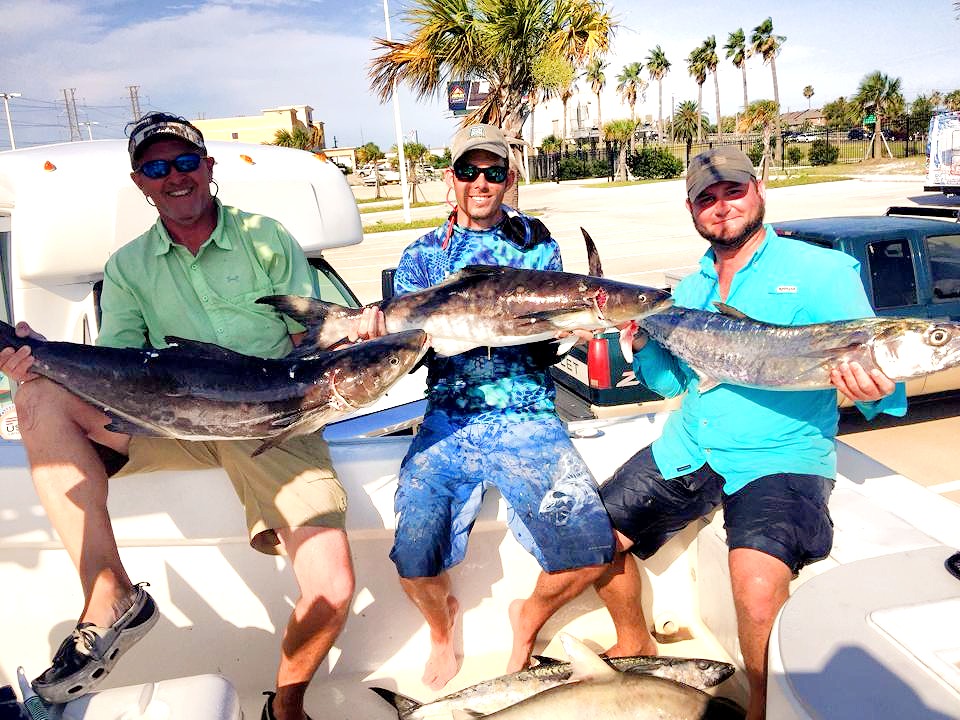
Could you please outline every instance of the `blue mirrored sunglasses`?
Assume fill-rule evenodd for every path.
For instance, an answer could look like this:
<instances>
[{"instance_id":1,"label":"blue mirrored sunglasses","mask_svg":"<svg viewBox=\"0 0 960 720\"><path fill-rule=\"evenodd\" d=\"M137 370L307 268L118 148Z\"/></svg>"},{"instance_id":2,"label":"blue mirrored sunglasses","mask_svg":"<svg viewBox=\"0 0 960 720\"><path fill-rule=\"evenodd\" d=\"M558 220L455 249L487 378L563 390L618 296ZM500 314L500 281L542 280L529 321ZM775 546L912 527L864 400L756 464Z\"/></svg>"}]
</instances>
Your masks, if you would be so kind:
<instances>
[{"instance_id":1,"label":"blue mirrored sunglasses","mask_svg":"<svg viewBox=\"0 0 960 720\"><path fill-rule=\"evenodd\" d=\"M454 174L457 179L464 182L473 182L482 173L488 182L498 184L502 183L506 180L509 168L499 165L480 168L472 164L456 164L454 167Z\"/></svg>"},{"instance_id":2,"label":"blue mirrored sunglasses","mask_svg":"<svg viewBox=\"0 0 960 720\"><path fill-rule=\"evenodd\" d=\"M144 163L138 168L138 172L151 179L158 179L166 177L171 173L173 168L182 173L188 173L197 170L201 163L202 157L197 153L186 153L178 156L171 161L163 159L152 160Z\"/></svg>"}]
</instances>

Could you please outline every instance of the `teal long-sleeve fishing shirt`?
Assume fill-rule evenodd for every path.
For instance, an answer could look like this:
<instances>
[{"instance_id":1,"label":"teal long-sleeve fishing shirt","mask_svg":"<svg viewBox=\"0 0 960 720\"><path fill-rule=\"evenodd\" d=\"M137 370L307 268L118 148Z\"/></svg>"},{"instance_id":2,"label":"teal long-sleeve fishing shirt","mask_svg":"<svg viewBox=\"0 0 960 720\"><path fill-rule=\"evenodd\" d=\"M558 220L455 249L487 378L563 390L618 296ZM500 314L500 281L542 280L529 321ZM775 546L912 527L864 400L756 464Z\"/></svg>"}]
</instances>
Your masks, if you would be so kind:
<instances>
[{"instance_id":1,"label":"teal long-sleeve fishing shirt","mask_svg":"<svg viewBox=\"0 0 960 720\"><path fill-rule=\"evenodd\" d=\"M687 392L680 409L672 413L651 450L664 478L678 477L696 470L705 463L725 478L724 492L730 495L758 477L779 473L813 474L833 478L836 474L835 438L839 420L836 391L774 391L722 384L700 395L698 378L690 368L652 340L634 357L633 370L643 383L666 398ZM861 281L858 262L847 254L778 237L768 224L765 239L748 263L735 274L725 303L755 319L774 324L798 325L874 316ZM683 279L673 293L677 306L716 311L714 303L721 301L713 251L709 250L701 259L698 271ZM907 407L905 386L898 382L896 392L876 402L856 404L869 420L881 412L902 417Z\"/></svg>"}]
</instances>

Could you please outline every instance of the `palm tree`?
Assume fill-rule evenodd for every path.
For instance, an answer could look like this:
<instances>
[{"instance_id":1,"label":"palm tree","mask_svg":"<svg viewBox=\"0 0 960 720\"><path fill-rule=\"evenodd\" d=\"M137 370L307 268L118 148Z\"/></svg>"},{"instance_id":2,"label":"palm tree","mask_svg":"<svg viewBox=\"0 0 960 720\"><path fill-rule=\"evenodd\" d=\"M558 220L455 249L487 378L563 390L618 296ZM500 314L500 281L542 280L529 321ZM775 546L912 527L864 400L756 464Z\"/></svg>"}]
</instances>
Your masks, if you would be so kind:
<instances>
[{"instance_id":1,"label":"palm tree","mask_svg":"<svg viewBox=\"0 0 960 720\"><path fill-rule=\"evenodd\" d=\"M414 204L418 202L418 187L417 167L429 153L429 148L422 144L417 142L404 143L404 154L407 164L407 174L410 181L410 203ZM419 194L420 201L424 200L421 191Z\"/></svg>"},{"instance_id":2,"label":"palm tree","mask_svg":"<svg viewBox=\"0 0 960 720\"><path fill-rule=\"evenodd\" d=\"M779 160L782 154L781 139L782 134L779 110L780 106L775 59L787 37L773 34L773 18L769 17L753 29L751 40L751 49L753 53L762 56L765 64L770 64L773 83L774 100L778 109L776 121L775 159Z\"/></svg>"},{"instance_id":3,"label":"palm tree","mask_svg":"<svg viewBox=\"0 0 960 720\"><path fill-rule=\"evenodd\" d=\"M561 138L565 143L568 139L568 116L567 107L569 101L577 91L576 81L576 77L572 77L570 82L567 86L560 90L559 95L562 103L563 113L563 126L561 134Z\"/></svg>"},{"instance_id":4,"label":"palm tree","mask_svg":"<svg viewBox=\"0 0 960 720\"><path fill-rule=\"evenodd\" d=\"M876 157L882 154L882 123L884 119L902 113L904 106L904 100L901 90L901 78L892 78L877 70L865 76L861 81L853 101L862 115L873 114L876 119L875 131L868 152L869 157Z\"/></svg>"},{"instance_id":5,"label":"palm tree","mask_svg":"<svg viewBox=\"0 0 960 720\"><path fill-rule=\"evenodd\" d=\"M742 72L743 90L743 107L745 110L748 105L746 62L750 54L746 44L746 40L743 28L739 28L729 34L727 44L723 47L726 51L725 57L731 60L735 67L739 68Z\"/></svg>"},{"instance_id":6,"label":"palm tree","mask_svg":"<svg viewBox=\"0 0 960 720\"><path fill-rule=\"evenodd\" d=\"M803 92L804 97L808 100L808 110L810 109L811 103L811 99L814 94L814 89L812 85L808 85L804 87Z\"/></svg>"},{"instance_id":7,"label":"palm tree","mask_svg":"<svg viewBox=\"0 0 960 720\"><path fill-rule=\"evenodd\" d=\"M759 130L764 134L762 142L763 152L761 163L763 168L762 179L766 183L769 173L769 153L771 134L779 119L779 104L770 100L757 100L749 105L741 117L738 132L753 132Z\"/></svg>"},{"instance_id":8,"label":"palm tree","mask_svg":"<svg viewBox=\"0 0 960 720\"><path fill-rule=\"evenodd\" d=\"M719 61L716 51L716 40L715 35L710 35L704 42L701 48L701 58L706 70L713 75L715 91L715 103L718 139L722 144L722 135L719 93L719 87L717 73L717 69Z\"/></svg>"},{"instance_id":9,"label":"palm tree","mask_svg":"<svg viewBox=\"0 0 960 720\"><path fill-rule=\"evenodd\" d=\"M606 83L606 78L603 71L609 65L603 62L599 57L594 57L588 61L584 75L597 99L597 128L603 128L602 119L600 94Z\"/></svg>"},{"instance_id":10,"label":"palm tree","mask_svg":"<svg viewBox=\"0 0 960 720\"><path fill-rule=\"evenodd\" d=\"M616 173L620 181L627 181L627 165L626 161L627 155L628 140L634 136L635 125L631 120L623 119L619 119L607 123L603 128L604 139L608 141L614 141L618 143L618 165Z\"/></svg>"},{"instance_id":11,"label":"palm tree","mask_svg":"<svg viewBox=\"0 0 960 720\"><path fill-rule=\"evenodd\" d=\"M955 111L960 110L960 90L954 90L943 96L943 101L947 109L951 111Z\"/></svg>"},{"instance_id":12,"label":"palm tree","mask_svg":"<svg viewBox=\"0 0 960 720\"><path fill-rule=\"evenodd\" d=\"M565 58L547 55L543 55L534 62L533 71L535 89L529 94L530 122L530 146L535 147L534 130L535 126L534 119L535 106L541 99L545 101L557 96L560 92L571 84L575 77L575 70L569 61Z\"/></svg>"},{"instance_id":13,"label":"palm tree","mask_svg":"<svg viewBox=\"0 0 960 720\"><path fill-rule=\"evenodd\" d=\"M633 62L624 66L621 74L617 76L617 91L630 108L630 119L636 128L635 105L639 95L642 101L647 84L640 76L643 66L641 62ZM635 145L635 136L631 134L630 143L630 150L632 155Z\"/></svg>"},{"instance_id":14,"label":"palm tree","mask_svg":"<svg viewBox=\"0 0 960 720\"><path fill-rule=\"evenodd\" d=\"M662 82L663 78L669 71L671 65L660 45L653 48L645 59L650 79L658 82L658 138L662 141L664 137L663 119L662 108L663 103Z\"/></svg>"},{"instance_id":15,"label":"palm tree","mask_svg":"<svg viewBox=\"0 0 960 720\"><path fill-rule=\"evenodd\" d=\"M706 79L707 69L704 47L700 46L691 51L687 59L688 72L695 80L698 86L697 115L698 119L697 130L697 142L702 143L702 123L699 121L702 116L702 87Z\"/></svg>"},{"instance_id":16,"label":"palm tree","mask_svg":"<svg viewBox=\"0 0 960 720\"><path fill-rule=\"evenodd\" d=\"M371 87L383 101L389 100L398 85L407 85L417 97L424 98L442 92L448 81L469 78L489 82L490 92L482 105L462 120L462 127L481 121L501 127L508 138L517 138L529 112L528 96L538 88L533 70L536 60L544 54L564 59L577 68L587 59L607 52L615 23L601 0L537 0L533 2L496 2L492 0L416 0L408 6L402 21L410 30L410 36L401 40L374 39L378 52L370 64ZM511 165L520 166L519 158L514 150Z\"/></svg>"},{"instance_id":17,"label":"palm tree","mask_svg":"<svg viewBox=\"0 0 960 720\"><path fill-rule=\"evenodd\" d=\"M674 139L686 141L686 165L689 165L692 144L693 140L699 133L703 118L698 104L691 101L683 101L677 108L671 124L671 131Z\"/></svg>"},{"instance_id":18,"label":"palm tree","mask_svg":"<svg viewBox=\"0 0 960 720\"><path fill-rule=\"evenodd\" d=\"M285 147L311 151L315 149L311 133L301 126L294 126L291 132L285 129L280 129L275 132L274 138L274 142L269 144Z\"/></svg>"}]
</instances>

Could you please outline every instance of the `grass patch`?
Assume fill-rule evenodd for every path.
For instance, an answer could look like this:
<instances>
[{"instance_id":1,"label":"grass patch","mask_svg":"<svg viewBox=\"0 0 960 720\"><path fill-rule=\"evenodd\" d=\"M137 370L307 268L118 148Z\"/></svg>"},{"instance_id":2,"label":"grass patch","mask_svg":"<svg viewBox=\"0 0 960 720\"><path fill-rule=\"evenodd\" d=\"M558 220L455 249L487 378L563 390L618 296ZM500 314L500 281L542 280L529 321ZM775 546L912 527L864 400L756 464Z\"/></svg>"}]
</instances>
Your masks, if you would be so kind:
<instances>
[{"instance_id":1,"label":"grass patch","mask_svg":"<svg viewBox=\"0 0 960 720\"><path fill-rule=\"evenodd\" d=\"M394 204L384 205L375 207L359 208L360 215L362 214L399 210L403 208L402 202ZM418 202L410 205L410 209L440 205L442 203Z\"/></svg>"},{"instance_id":2,"label":"grass patch","mask_svg":"<svg viewBox=\"0 0 960 720\"><path fill-rule=\"evenodd\" d=\"M657 178L655 179L645 179L630 181L612 181L584 184L583 187L592 188L611 188L624 187L662 182L664 179Z\"/></svg>"},{"instance_id":3,"label":"grass patch","mask_svg":"<svg viewBox=\"0 0 960 720\"><path fill-rule=\"evenodd\" d=\"M381 202L393 200L398 200L398 198L390 197L381 197L379 198L371 198L355 199L356 204L360 205L368 203Z\"/></svg>"},{"instance_id":4,"label":"grass patch","mask_svg":"<svg viewBox=\"0 0 960 720\"><path fill-rule=\"evenodd\" d=\"M796 186L811 184L848 180L852 178L841 175L823 175L802 173L798 175L767 180L766 188L774 188Z\"/></svg>"},{"instance_id":5,"label":"grass patch","mask_svg":"<svg viewBox=\"0 0 960 720\"><path fill-rule=\"evenodd\" d=\"M363 226L363 233L372 233L393 231L409 229L437 227L448 218L445 216L436 218L427 218L414 220L409 223L399 222L388 222L378 221L372 224Z\"/></svg>"}]
</instances>

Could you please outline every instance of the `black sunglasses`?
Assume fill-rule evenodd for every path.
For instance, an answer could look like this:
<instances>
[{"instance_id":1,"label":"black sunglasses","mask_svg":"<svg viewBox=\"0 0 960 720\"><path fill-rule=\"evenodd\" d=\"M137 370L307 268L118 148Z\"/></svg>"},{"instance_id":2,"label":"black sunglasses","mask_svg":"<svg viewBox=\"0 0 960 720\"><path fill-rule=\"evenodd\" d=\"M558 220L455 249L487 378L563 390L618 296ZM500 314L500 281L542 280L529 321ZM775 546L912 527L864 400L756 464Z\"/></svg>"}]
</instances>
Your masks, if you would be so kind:
<instances>
[{"instance_id":1,"label":"black sunglasses","mask_svg":"<svg viewBox=\"0 0 960 720\"><path fill-rule=\"evenodd\" d=\"M171 161L163 159L152 160L144 163L138 168L138 172L151 179L159 179L167 177L171 172L173 168L182 173L188 173L197 170L201 163L202 157L197 153L186 153L178 156Z\"/></svg>"},{"instance_id":2,"label":"black sunglasses","mask_svg":"<svg viewBox=\"0 0 960 720\"><path fill-rule=\"evenodd\" d=\"M498 184L505 182L508 172L508 168L503 166L498 165L480 168L472 164L456 164L454 167L454 174L457 179L464 182L473 182L482 173L488 182Z\"/></svg>"}]
</instances>

